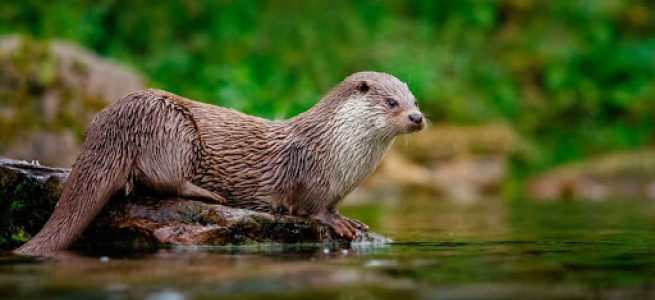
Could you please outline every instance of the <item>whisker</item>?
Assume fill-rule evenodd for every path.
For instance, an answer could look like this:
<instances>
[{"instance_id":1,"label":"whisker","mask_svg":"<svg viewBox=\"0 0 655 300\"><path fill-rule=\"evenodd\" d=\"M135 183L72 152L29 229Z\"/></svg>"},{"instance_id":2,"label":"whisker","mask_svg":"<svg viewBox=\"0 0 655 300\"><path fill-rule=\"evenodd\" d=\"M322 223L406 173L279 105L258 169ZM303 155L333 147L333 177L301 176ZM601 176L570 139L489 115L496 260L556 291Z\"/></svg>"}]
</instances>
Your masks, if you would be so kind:
<instances>
[{"instance_id":1,"label":"whisker","mask_svg":"<svg viewBox=\"0 0 655 300\"><path fill-rule=\"evenodd\" d=\"M424 117L424 121L426 125L425 126L424 130L421 131L421 135L422 134L428 129L432 127L432 121L429 120L431 119L425 118Z\"/></svg>"}]
</instances>

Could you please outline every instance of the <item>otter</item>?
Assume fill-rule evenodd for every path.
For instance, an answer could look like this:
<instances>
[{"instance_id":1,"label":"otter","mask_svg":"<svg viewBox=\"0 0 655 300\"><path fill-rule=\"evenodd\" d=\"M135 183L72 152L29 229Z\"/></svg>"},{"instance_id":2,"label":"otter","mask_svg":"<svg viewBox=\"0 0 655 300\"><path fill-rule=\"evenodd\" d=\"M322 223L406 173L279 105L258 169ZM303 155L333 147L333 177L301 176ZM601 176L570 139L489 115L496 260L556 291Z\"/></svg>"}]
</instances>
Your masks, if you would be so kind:
<instances>
[{"instance_id":1,"label":"otter","mask_svg":"<svg viewBox=\"0 0 655 300\"><path fill-rule=\"evenodd\" d=\"M248 115L231 109L193 101L162 90L149 89L128 94L96 115L87 129L81 149L56 208L44 227L29 241L15 251L20 254L43 255L67 248L84 231L113 195L124 191L128 196L138 186L144 186L151 192L275 213L283 213L307 217L328 224L337 235L352 240L359 230L367 231L368 226L359 221L347 218L338 212L343 198L374 171L397 135L423 130L425 123L415 98L406 84L389 74L374 72L360 72L347 77L311 109L289 120L273 121Z\"/></svg>"}]
</instances>

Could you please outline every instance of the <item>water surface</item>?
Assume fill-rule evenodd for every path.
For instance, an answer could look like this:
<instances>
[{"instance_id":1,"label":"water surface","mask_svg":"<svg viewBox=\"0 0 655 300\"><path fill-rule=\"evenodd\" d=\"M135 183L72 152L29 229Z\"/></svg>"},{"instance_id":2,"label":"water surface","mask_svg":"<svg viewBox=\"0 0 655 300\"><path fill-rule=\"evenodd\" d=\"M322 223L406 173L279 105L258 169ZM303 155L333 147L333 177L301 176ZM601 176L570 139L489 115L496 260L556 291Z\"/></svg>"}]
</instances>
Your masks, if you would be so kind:
<instances>
[{"instance_id":1,"label":"water surface","mask_svg":"<svg viewBox=\"0 0 655 300\"><path fill-rule=\"evenodd\" d=\"M0 256L0 299L213 299L219 297L226 299L450 299L508 298L525 299L653 298L655 294L655 204L638 200L599 203L587 202L534 203L530 201L491 200L472 204L464 204L434 199L411 200L397 205L374 205L343 207L342 213L366 221L373 230L391 237L395 242L384 247L353 246L297 245L266 247L196 248L172 248L140 253L117 253L109 249L86 253L70 253L58 261L18 259L9 255Z\"/></svg>"}]
</instances>

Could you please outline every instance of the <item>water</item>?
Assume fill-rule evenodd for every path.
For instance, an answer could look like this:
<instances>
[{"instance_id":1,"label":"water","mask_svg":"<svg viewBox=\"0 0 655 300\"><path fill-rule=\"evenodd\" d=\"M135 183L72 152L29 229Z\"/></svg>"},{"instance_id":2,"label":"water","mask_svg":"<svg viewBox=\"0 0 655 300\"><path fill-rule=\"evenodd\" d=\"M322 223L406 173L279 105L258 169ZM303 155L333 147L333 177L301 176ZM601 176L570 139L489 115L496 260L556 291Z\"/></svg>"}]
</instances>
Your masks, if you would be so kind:
<instances>
[{"instance_id":1,"label":"water","mask_svg":"<svg viewBox=\"0 0 655 300\"><path fill-rule=\"evenodd\" d=\"M654 298L655 292L655 204L644 201L556 203L541 204L528 201L491 200L473 204L461 204L433 199L417 199L398 205L344 207L343 213L366 222L375 230L397 241L385 247L372 248L364 245L346 247L300 246L221 248L173 248L144 253L113 253L108 250L90 254L71 253L58 261L28 260L9 255L0 256L0 299L153 299L166 300L189 299L348 299L525 299Z\"/></svg>"}]
</instances>

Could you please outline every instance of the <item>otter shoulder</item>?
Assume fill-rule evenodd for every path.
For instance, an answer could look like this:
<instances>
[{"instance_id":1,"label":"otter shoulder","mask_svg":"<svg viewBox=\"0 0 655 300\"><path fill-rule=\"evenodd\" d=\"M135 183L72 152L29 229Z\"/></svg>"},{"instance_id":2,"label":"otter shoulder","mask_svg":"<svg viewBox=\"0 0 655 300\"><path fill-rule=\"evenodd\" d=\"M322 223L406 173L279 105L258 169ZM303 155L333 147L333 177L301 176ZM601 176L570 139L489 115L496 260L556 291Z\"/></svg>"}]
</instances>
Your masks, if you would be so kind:
<instances>
[{"instance_id":1,"label":"otter shoulder","mask_svg":"<svg viewBox=\"0 0 655 300\"><path fill-rule=\"evenodd\" d=\"M141 90L135 91L126 95L115 103L120 106L120 105L130 103L137 103L157 101L163 101L168 103L175 104L185 107L189 105L189 102L194 102L188 99L166 91L157 89L145 89Z\"/></svg>"}]
</instances>

